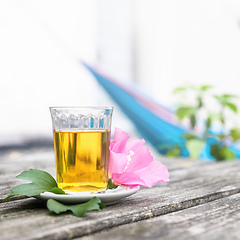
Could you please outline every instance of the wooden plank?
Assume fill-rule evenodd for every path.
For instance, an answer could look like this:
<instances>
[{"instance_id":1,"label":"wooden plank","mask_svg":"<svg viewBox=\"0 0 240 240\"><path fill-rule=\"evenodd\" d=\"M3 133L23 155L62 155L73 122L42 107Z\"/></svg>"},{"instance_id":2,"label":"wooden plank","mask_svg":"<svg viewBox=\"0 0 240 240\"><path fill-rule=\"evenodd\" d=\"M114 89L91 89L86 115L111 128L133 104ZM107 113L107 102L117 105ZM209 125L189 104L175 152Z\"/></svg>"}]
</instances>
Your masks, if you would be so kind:
<instances>
[{"instance_id":1,"label":"wooden plank","mask_svg":"<svg viewBox=\"0 0 240 240\"><path fill-rule=\"evenodd\" d=\"M28 160L24 161L24 156L20 158L14 158L11 162L5 161L0 162L3 175L0 176L1 202L0 207L0 230L2 239L34 239L54 239L63 239L82 236L118 226L152 218L164 215L210 202L240 192L240 178L239 174L240 166L240 162L228 162L215 164L193 161L187 161L182 159L176 160L171 160L163 159L170 170L171 183L166 184L159 184L150 189L142 189L135 195L122 200L116 204L108 207L101 212L88 212L84 218L77 218L69 214L59 215L59 216L49 213L43 202L32 198L26 198L22 196L13 198L6 202L1 200L8 195L12 187L20 182L16 179L12 180L13 174L20 170L27 170L29 165L38 168L54 171L54 164L49 156L39 157L29 154Z\"/></svg>"},{"instance_id":2,"label":"wooden plank","mask_svg":"<svg viewBox=\"0 0 240 240\"><path fill-rule=\"evenodd\" d=\"M45 149L39 149L34 151L15 151L9 152L5 155L0 157L0 189L1 195L5 196L9 193L9 189L10 189L16 185L20 184L21 180L14 178L23 171L32 168L41 169L46 171L55 176L55 163L53 150ZM162 158L161 161L168 166L168 168L173 170L180 169L192 166L198 164L202 164L202 162L194 161L188 161L181 159L172 159Z\"/></svg>"},{"instance_id":3,"label":"wooden plank","mask_svg":"<svg viewBox=\"0 0 240 240\"><path fill-rule=\"evenodd\" d=\"M177 240L191 239L204 240L208 239L215 240L228 240L239 239L240 233L239 223L240 217L240 194L236 194L231 196L210 202L190 208L158 217L151 219L118 227L89 236L81 238L83 240L96 240L101 239L108 240L112 239L117 240L130 239L128 240L137 239L151 239L172 240L179 239Z\"/></svg>"}]
</instances>

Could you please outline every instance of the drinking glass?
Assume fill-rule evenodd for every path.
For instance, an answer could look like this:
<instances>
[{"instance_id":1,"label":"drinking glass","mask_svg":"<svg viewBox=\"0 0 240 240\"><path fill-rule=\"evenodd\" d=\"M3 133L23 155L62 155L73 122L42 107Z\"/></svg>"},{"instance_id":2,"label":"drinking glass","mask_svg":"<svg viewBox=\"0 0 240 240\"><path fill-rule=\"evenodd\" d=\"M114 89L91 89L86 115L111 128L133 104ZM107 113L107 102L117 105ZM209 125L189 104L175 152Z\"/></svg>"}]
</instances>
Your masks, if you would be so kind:
<instances>
[{"instance_id":1,"label":"drinking glass","mask_svg":"<svg viewBox=\"0 0 240 240\"><path fill-rule=\"evenodd\" d=\"M107 185L108 179L109 146L110 142L113 107L50 107L50 111L52 120L54 149L55 156L57 179L58 187L59 187L68 192L88 192L105 190Z\"/></svg>"}]
</instances>

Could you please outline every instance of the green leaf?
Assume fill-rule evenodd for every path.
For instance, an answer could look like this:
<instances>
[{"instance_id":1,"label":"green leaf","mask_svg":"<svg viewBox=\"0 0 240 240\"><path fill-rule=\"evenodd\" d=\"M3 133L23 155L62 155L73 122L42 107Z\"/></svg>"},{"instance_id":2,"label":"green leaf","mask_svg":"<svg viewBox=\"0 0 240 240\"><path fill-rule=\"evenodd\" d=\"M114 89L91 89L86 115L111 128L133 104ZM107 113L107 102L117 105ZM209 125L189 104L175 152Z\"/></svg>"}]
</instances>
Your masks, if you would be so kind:
<instances>
[{"instance_id":1,"label":"green leaf","mask_svg":"<svg viewBox=\"0 0 240 240\"><path fill-rule=\"evenodd\" d=\"M200 85L200 90L203 91L205 91L211 88L213 88L213 86L207 85L202 85L201 87Z\"/></svg>"},{"instance_id":2,"label":"green leaf","mask_svg":"<svg viewBox=\"0 0 240 240\"><path fill-rule=\"evenodd\" d=\"M237 98L237 96L235 95L225 94L223 95L216 95L214 96L218 101L221 105L225 106L228 101L232 98Z\"/></svg>"},{"instance_id":3,"label":"green leaf","mask_svg":"<svg viewBox=\"0 0 240 240\"><path fill-rule=\"evenodd\" d=\"M86 212L95 210L99 211L104 208L105 208L105 206L98 197L94 197L87 202L82 204L72 205L65 205L56 201L57 200L49 199L47 202L47 208L51 211L56 213L57 214L63 213L64 212L71 211L74 215L78 217L82 217Z\"/></svg>"},{"instance_id":4,"label":"green leaf","mask_svg":"<svg viewBox=\"0 0 240 240\"><path fill-rule=\"evenodd\" d=\"M225 157L223 158L226 160L232 160L236 159L236 155L228 148L225 146L221 149L221 155Z\"/></svg>"},{"instance_id":5,"label":"green leaf","mask_svg":"<svg viewBox=\"0 0 240 240\"><path fill-rule=\"evenodd\" d=\"M227 99L223 96L214 96L219 103L224 106L225 106Z\"/></svg>"},{"instance_id":6,"label":"green leaf","mask_svg":"<svg viewBox=\"0 0 240 240\"><path fill-rule=\"evenodd\" d=\"M190 116L190 120L192 128L194 128L196 124L196 118L195 114L193 114Z\"/></svg>"},{"instance_id":7,"label":"green leaf","mask_svg":"<svg viewBox=\"0 0 240 240\"><path fill-rule=\"evenodd\" d=\"M50 192L57 194L65 194L65 193L61 188L55 187L47 191Z\"/></svg>"},{"instance_id":8,"label":"green leaf","mask_svg":"<svg viewBox=\"0 0 240 240\"><path fill-rule=\"evenodd\" d=\"M210 117L208 117L206 121L206 128L209 129L211 125L212 121Z\"/></svg>"},{"instance_id":9,"label":"green leaf","mask_svg":"<svg viewBox=\"0 0 240 240\"><path fill-rule=\"evenodd\" d=\"M237 129L231 129L231 135L234 142L235 142L240 139L240 128L235 128Z\"/></svg>"},{"instance_id":10,"label":"green leaf","mask_svg":"<svg viewBox=\"0 0 240 240\"><path fill-rule=\"evenodd\" d=\"M107 189L115 189L120 185L114 185L112 179L109 179L108 182Z\"/></svg>"},{"instance_id":11,"label":"green leaf","mask_svg":"<svg viewBox=\"0 0 240 240\"><path fill-rule=\"evenodd\" d=\"M227 107L231 109L233 111L237 113L238 110L236 105L232 103L228 102L225 103Z\"/></svg>"},{"instance_id":12,"label":"green leaf","mask_svg":"<svg viewBox=\"0 0 240 240\"><path fill-rule=\"evenodd\" d=\"M57 184L54 178L48 173L44 171L35 169L30 169L27 171L23 171L19 176L18 174L17 178L31 181L33 183L22 184L15 187L11 190L12 192L5 200L13 196L18 195L25 195L29 197L39 195L39 194L47 191L51 191L55 193L57 193L64 194L65 192L57 187Z\"/></svg>"},{"instance_id":13,"label":"green leaf","mask_svg":"<svg viewBox=\"0 0 240 240\"><path fill-rule=\"evenodd\" d=\"M190 158L194 159L198 159L199 158L199 154L205 142L203 140L199 139L190 139L192 140L188 140L186 144L187 149L188 149L190 154Z\"/></svg>"},{"instance_id":14,"label":"green leaf","mask_svg":"<svg viewBox=\"0 0 240 240\"><path fill-rule=\"evenodd\" d=\"M184 87L178 87L180 88L175 88L173 92L173 93L177 93L185 91L187 89Z\"/></svg>"},{"instance_id":15,"label":"green leaf","mask_svg":"<svg viewBox=\"0 0 240 240\"><path fill-rule=\"evenodd\" d=\"M216 144L212 144L214 145L211 145L211 152L210 152L213 157L217 160L219 161L228 160L232 160L236 158L236 156L229 148L225 146L221 146L221 147Z\"/></svg>"},{"instance_id":16,"label":"green leaf","mask_svg":"<svg viewBox=\"0 0 240 240\"><path fill-rule=\"evenodd\" d=\"M211 148L210 152L211 156L212 156L217 160L225 160L223 159L222 158L220 154L220 151L218 150L220 150L217 144L213 144L212 146L211 144Z\"/></svg>"},{"instance_id":17,"label":"green leaf","mask_svg":"<svg viewBox=\"0 0 240 240\"><path fill-rule=\"evenodd\" d=\"M227 99L232 98L237 98L238 96L237 95L229 94L223 94L222 96L225 98L229 98Z\"/></svg>"},{"instance_id":18,"label":"green leaf","mask_svg":"<svg viewBox=\"0 0 240 240\"><path fill-rule=\"evenodd\" d=\"M57 184L55 179L48 173L42 170L32 169L27 170L29 171L24 171L19 175L16 178L28 180L33 182L34 183L38 184L42 186L51 189L49 188L57 187Z\"/></svg>"},{"instance_id":19,"label":"green leaf","mask_svg":"<svg viewBox=\"0 0 240 240\"><path fill-rule=\"evenodd\" d=\"M225 119L223 114L220 114L220 120L224 126L225 123Z\"/></svg>"},{"instance_id":20,"label":"green leaf","mask_svg":"<svg viewBox=\"0 0 240 240\"><path fill-rule=\"evenodd\" d=\"M181 120L186 117L190 117L196 110L195 108L191 107L179 107L176 112L177 115L180 120Z\"/></svg>"},{"instance_id":21,"label":"green leaf","mask_svg":"<svg viewBox=\"0 0 240 240\"><path fill-rule=\"evenodd\" d=\"M194 139L198 139L199 138L195 135L190 133L186 133L182 136L184 137L188 140Z\"/></svg>"},{"instance_id":22,"label":"green leaf","mask_svg":"<svg viewBox=\"0 0 240 240\"><path fill-rule=\"evenodd\" d=\"M208 119L209 117L213 122L213 120L217 120L220 121L221 119L221 113L209 113Z\"/></svg>"},{"instance_id":23,"label":"green leaf","mask_svg":"<svg viewBox=\"0 0 240 240\"><path fill-rule=\"evenodd\" d=\"M197 99L198 101L198 107L197 108L199 109L203 107L203 102L202 97L199 96Z\"/></svg>"},{"instance_id":24,"label":"green leaf","mask_svg":"<svg viewBox=\"0 0 240 240\"><path fill-rule=\"evenodd\" d=\"M180 156L181 149L180 146L176 145L172 147L171 150L170 149L167 153L167 156L171 157L175 157Z\"/></svg>"}]
</instances>

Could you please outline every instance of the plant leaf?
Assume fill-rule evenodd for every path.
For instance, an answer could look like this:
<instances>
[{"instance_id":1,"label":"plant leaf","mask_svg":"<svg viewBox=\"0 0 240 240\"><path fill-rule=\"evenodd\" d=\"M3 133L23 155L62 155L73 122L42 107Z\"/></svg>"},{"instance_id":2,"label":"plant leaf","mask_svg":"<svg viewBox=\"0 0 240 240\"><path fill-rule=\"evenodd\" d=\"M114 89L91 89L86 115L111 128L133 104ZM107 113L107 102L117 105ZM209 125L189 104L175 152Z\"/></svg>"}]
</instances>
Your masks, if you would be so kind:
<instances>
[{"instance_id":1,"label":"plant leaf","mask_svg":"<svg viewBox=\"0 0 240 240\"><path fill-rule=\"evenodd\" d=\"M115 189L120 185L114 185L112 179L109 179L108 182L107 189Z\"/></svg>"},{"instance_id":2,"label":"plant leaf","mask_svg":"<svg viewBox=\"0 0 240 240\"><path fill-rule=\"evenodd\" d=\"M212 144L214 145L211 145L211 155L216 158L215 159L219 161L228 160L232 160L236 158L236 155L226 146L220 147L216 144Z\"/></svg>"},{"instance_id":3,"label":"plant leaf","mask_svg":"<svg viewBox=\"0 0 240 240\"><path fill-rule=\"evenodd\" d=\"M48 173L42 170L32 169L28 169L30 170L24 171L19 175L16 178L28 180L50 189L50 188L57 187L57 184L55 179Z\"/></svg>"},{"instance_id":4,"label":"plant leaf","mask_svg":"<svg viewBox=\"0 0 240 240\"><path fill-rule=\"evenodd\" d=\"M57 194L65 194L65 193L61 188L55 187L47 191L50 192Z\"/></svg>"},{"instance_id":5,"label":"plant leaf","mask_svg":"<svg viewBox=\"0 0 240 240\"><path fill-rule=\"evenodd\" d=\"M212 144L211 147L210 152L211 156L213 156L216 160L220 161L225 159L222 159L222 157L220 153L220 149L218 145L216 144Z\"/></svg>"},{"instance_id":6,"label":"plant leaf","mask_svg":"<svg viewBox=\"0 0 240 240\"><path fill-rule=\"evenodd\" d=\"M186 146L188 149L190 154L190 158L194 159L198 159L199 158L199 154L205 142L203 140L199 139L192 139L187 141Z\"/></svg>"},{"instance_id":7,"label":"plant leaf","mask_svg":"<svg viewBox=\"0 0 240 240\"><path fill-rule=\"evenodd\" d=\"M237 98L237 96L235 95L228 94L224 94L222 95L217 95L213 96L219 101L220 105L221 103L224 107L228 101L232 98Z\"/></svg>"},{"instance_id":8,"label":"plant leaf","mask_svg":"<svg viewBox=\"0 0 240 240\"><path fill-rule=\"evenodd\" d=\"M233 111L237 113L238 110L236 105L232 103L228 102L226 102L226 106L232 110Z\"/></svg>"},{"instance_id":9,"label":"plant leaf","mask_svg":"<svg viewBox=\"0 0 240 240\"><path fill-rule=\"evenodd\" d=\"M209 113L209 117L207 118L210 118L213 122L213 120L217 120L220 121L221 119L221 113Z\"/></svg>"},{"instance_id":10,"label":"plant leaf","mask_svg":"<svg viewBox=\"0 0 240 240\"><path fill-rule=\"evenodd\" d=\"M180 88L175 88L173 92L174 93L182 92L186 90L188 90L184 87L178 87Z\"/></svg>"},{"instance_id":11,"label":"plant leaf","mask_svg":"<svg viewBox=\"0 0 240 240\"><path fill-rule=\"evenodd\" d=\"M63 213L64 212L71 211L74 215L78 217L82 217L86 212L95 210L99 211L104 208L105 208L105 206L98 197L94 197L87 202L82 204L72 205L65 205L56 201L57 200L49 199L47 202L47 208L51 211L56 213L57 214Z\"/></svg>"},{"instance_id":12,"label":"plant leaf","mask_svg":"<svg viewBox=\"0 0 240 240\"><path fill-rule=\"evenodd\" d=\"M203 91L205 91L211 88L213 88L213 86L209 85L202 85L201 87L200 85L200 90Z\"/></svg>"},{"instance_id":13,"label":"plant leaf","mask_svg":"<svg viewBox=\"0 0 240 240\"><path fill-rule=\"evenodd\" d=\"M180 146L178 145L173 146L167 153L167 156L171 157L175 157L180 156L181 150Z\"/></svg>"},{"instance_id":14,"label":"plant leaf","mask_svg":"<svg viewBox=\"0 0 240 240\"><path fill-rule=\"evenodd\" d=\"M223 94L222 96L225 98L237 98L237 95L229 94Z\"/></svg>"},{"instance_id":15,"label":"plant leaf","mask_svg":"<svg viewBox=\"0 0 240 240\"><path fill-rule=\"evenodd\" d=\"M222 96L219 96L215 95L214 97L221 105L225 106L226 100L226 98Z\"/></svg>"},{"instance_id":16,"label":"plant leaf","mask_svg":"<svg viewBox=\"0 0 240 240\"><path fill-rule=\"evenodd\" d=\"M184 137L188 140L194 139L198 139L199 138L195 135L190 133L186 133L182 136Z\"/></svg>"},{"instance_id":17,"label":"plant leaf","mask_svg":"<svg viewBox=\"0 0 240 240\"><path fill-rule=\"evenodd\" d=\"M22 184L15 187L10 191L12 192L5 200L13 196L18 195L25 195L29 197L39 195L39 194L47 191L51 191L55 193L59 193L63 194L66 193L62 190L59 190L59 189L55 180L50 174L44 171L35 169L29 169L28 171L24 171L19 175L16 178L28 180L32 182L33 183Z\"/></svg>"},{"instance_id":18,"label":"plant leaf","mask_svg":"<svg viewBox=\"0 0 240 240\"><path fill-rule=\"evenodd\" d=\"M226 160L232 160L236 159L236 155L231 150L225 146L224 146L221 151L222 151L222 155L224 155Z\"/></svg>"},{"instance_id":19,"label":"plant leaf","mask_svg":"<svg viewBox=\"0 0 240 240\"><path fill-rule=\"evenodd\" d=\"M240 139L240 128L235 128L237 129L231 129L231 135L234 142L235 142Z\"/></svg>"},{"instance_id":20,"label":"plant leaf","mask_svg":"<svg viewBox=\"0 0 240 240\"><path fill-rule=\"evenodd\" d=\"M194 128L196 124L196 118L195 114L193 114L190 116L190 120L192 128Z\"/></svg>"},{"instance_id":21,"label":"plant leaf","mask_svg":"<svg viewBox=\"0 0 240 240\"><path fill-rule=\"evenodd\" d=\"M191 116L196 110L195 108L191 107L179 107L176 112L177 115L180 120L184 119L183 118Z\"/></svg>"},{"instance_id":22,"label":"plant leaf","mask_svg":"<svg viewBox=\"0 0 240 240\"><path fill-rule=\"evenodd\" d=\"M199 109L203 107L203 102L202 97L199 96L197 99L198 101L198 107L197 108Z\"/></svg>"},{"instance_id":23,"label":"plant leaf","mask_svg":"<svg viewBox=\"0 0 240 240\"><path fill-rule=\"evenodd\" d=\"M208 117L206 121L206 128L209 129L212 123L212 121L210 117Z\"/></svg>"}]
</instances>

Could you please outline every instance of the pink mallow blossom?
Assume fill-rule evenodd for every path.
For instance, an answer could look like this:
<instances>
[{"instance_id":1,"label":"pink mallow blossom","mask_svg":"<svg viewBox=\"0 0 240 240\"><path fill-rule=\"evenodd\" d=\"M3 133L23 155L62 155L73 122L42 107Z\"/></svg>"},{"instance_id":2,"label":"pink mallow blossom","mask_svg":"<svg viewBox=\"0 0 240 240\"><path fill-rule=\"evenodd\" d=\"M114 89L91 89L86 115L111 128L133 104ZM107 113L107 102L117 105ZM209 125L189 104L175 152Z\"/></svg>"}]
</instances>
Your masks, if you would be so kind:
<instances>
[{"instance_id":1,"label":"pink mallow blossom","mask_svg":"<svg viewBox=\"0 0 240 240\"><path fill-rule=\"evenodd\" d=\"M112 180L114 185L132 186L136 186L151 187L159 182L165 182L169 181L169 175L167 167L158 161L154 160L147 147L144 145L145 141L144 139L138 139L127 142L130 136L128 134L117 128L115 130L114 140L110 144L109 172L109 176Z\"/></svg>"}]
</instances>

